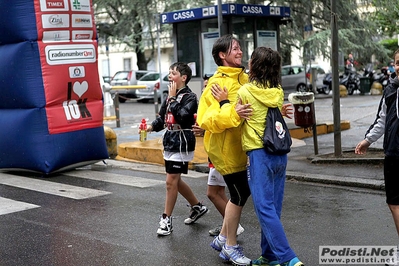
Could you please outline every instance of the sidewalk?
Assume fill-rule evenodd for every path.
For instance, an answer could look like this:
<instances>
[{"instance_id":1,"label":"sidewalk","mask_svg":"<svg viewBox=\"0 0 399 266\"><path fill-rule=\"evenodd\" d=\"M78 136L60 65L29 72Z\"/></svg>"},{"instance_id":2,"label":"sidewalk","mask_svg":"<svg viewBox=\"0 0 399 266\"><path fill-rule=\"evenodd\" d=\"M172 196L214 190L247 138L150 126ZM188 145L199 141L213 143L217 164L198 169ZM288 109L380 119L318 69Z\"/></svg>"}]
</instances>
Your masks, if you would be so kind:
<instances>
[{"instance_id":1,"label":"sidewalk","mask_svg":"<svg viewBox=\"0 0 399 266\"><path fill-rule=\"evenodd\" d=\"M354 155L354 148L361 139L374 118L377 104L380 97L368 96L351 96L352 98L342 98L342 111L349 120L341 120L341 136L342 156L334 156L336 143L334 138L335 134L332 113L325 110L331 108L331 99L321 99L316 102L317 138L312 137L312 133L296 126L292 120L287 121L293 141L292 149L288 156L287 178L300 181L364 188L383 190L383 157L381 141L372 145L366 155ZM148 134L147 142L118 140L118 153L117 160L159 165L163 165L162 146L162 132ZM194 159L190 165L190 169L200 172L208 172L207 155L203 147L202 138L197 138L197 144ZM315 149L315 140L317 145L317 156Z\"/></svg>"}]
</instances>

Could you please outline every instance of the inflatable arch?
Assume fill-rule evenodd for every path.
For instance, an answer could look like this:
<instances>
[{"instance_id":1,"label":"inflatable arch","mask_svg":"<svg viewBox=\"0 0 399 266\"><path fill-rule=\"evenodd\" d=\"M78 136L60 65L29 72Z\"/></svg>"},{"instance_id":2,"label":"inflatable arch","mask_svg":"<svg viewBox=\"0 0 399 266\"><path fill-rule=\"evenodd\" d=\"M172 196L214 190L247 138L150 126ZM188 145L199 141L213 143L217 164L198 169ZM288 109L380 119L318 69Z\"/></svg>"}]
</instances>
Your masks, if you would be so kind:
<instances>
[{"instance_id":1,"label":"inflatable arch","mask_svg":"<svg viewBox=\"0 0 399 266\"><path fill-rule=\"evenodd\" d=\"M103 126L103 104L97 65L97 48L96 31L91 0L0 0L0 161L0 169L21 169L49 174L54 172L92 163L108 157Z\"/></svg>"}]
</instances>

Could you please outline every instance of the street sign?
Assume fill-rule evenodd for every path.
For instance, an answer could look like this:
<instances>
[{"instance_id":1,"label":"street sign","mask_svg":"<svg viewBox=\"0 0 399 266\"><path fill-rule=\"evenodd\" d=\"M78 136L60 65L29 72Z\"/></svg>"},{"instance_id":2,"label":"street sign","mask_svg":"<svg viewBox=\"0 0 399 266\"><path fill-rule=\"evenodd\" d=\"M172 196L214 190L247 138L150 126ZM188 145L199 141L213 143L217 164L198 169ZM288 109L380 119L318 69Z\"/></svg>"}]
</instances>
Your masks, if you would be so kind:
<instances>
[{"instance_id":1,"label":"street sign","mask_svg":"<svg viewBox=\"0 0 399 266\"><path fill-rule=\"evenodd\" d=\"M222 4L222 15L235 15L250 16L271 17L269 16L278 17L290 17L290 7L280 6L249 5L247 4ZM161 24L168 24L175 23L192 20L197 20L218 17L218 6L216 5L214 6L210 6L170 12L162 13L160 18Z\"/></svg>"}]
</instances>

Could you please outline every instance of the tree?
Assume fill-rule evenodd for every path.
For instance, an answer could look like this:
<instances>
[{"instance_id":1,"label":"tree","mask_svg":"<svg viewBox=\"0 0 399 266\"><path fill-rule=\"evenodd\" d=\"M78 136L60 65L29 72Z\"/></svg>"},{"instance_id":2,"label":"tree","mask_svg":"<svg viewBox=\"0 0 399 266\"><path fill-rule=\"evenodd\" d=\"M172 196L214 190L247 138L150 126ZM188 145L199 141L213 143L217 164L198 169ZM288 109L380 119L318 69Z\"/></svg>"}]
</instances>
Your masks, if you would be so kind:
<instances>
[{"instance_id":1,"label":"tree","mask_svg":"<svg viewBox=\"0 0 399 266\"><path fill-rule=\"evenodd\" d=\"M391 1L373 0L372 3L376 10L376 11L373 15L372 19L377 23L379 32L380 32L392 38L395 34L398 34L397 28L399 25L398 21L399 19L399 1L397 0Z\"/></svg>"},{"instance_id":2,"label":"tree","mask_svg":"<svg viewBox=\"0 0 399 266\"><path fill-rule=\"evenodd\" d=\"M106 39L112 44L122 43L135 52L137 56L137 61L138 69L143 70L147 70L147 63L155 56L156 50L156 36L157 24L159 21L159 14L165 12L182 9L186 8L191 5L199 6L210 5L211 0L201 0L193 2L188 0L170 0L166 1L162 0L157 0L153 1L149 0L93 0L94 5L97 29L99 37L104 40ZM149 57L145 57L144 49L149 49L150 53ZM171 27L167 25L165 28L166 31L171 32Z\"/></svg>"},{"instance_id":3,"label":"tree","mask_svg":"<svg viewBox=\"0 0 399 266\"><path fill-rule=\"evenodd\" d=\"M303 46L305 48L302 60L305 63L311 55L319 55L329 60L330 56L331 24L331 0L295 0L289 1L277 0L271 2L272 5L287 6L291 7L291 13L292 21L285 26L281 26L281 45L282 55L287 56L291 48L301 49ZM372 54L376 55L379 58L386 58L388 52L381 43L376 42L382 38L377 32L378 27L375 21L371 20L370 13L360 13L358 6L359 1L351 0L333 0L337 2L338 17L339 43L340 51L345 55L352 53L356 55L357 61L361 62L365 64L369 62ZM313 35L305 39L305 26L312 24L313 30ZM252 4L262 4L263 1L252 0ZM283 58L285 63L289 63L289 58ZM369 4L370 1L363 1L364 5Z\"/></svg>"},{"instance_id":4,"label":"tree","mask_svg":"<svg viewBox=\"0 0 399 266\"><path fill-rule=\"evenodd\" d=\"M154 56L156 52L156 27L159 18L156 14L183 9L209 5L213 5L215 1L207 0L192 1L186 0L132 0L93 0L99 35L108 37L111 43L123 43L137 53L138 69L146 69L148 63ZM394 32L393 21L385 18L396 13L395 24L398 19L398 6L383 0L366 0L360 1L366 6L381 4L378 9L384 11L383 15L378 15L380 11L369 13L365 11L360 12L358 6L359 1L353 0L337 0L339 40L340 51L343 55L354 54L357 61L365 64L370 62L371 55L375 55L378 60L387 60L392 53L379 42L388 32ZM303 51L302 60L304 64L313 56L318 55L326 59L330 59L331 19L331 0L294 0L288 1L277 0L270 1L269 5L290 6L292 20L285 25L281 25L281 52L284 63L289 64L290 62L292 47ZM264 4L264 0L239 0L234 3ZM313 35L307 37L304 30L306 26L311 24L313 28ZM171 25L162 25L162 33L171 33ZM150 49L150 56L146 59L143 48ZM101 22L101 17L106 18Z\"/></svg>"}]
</instances>

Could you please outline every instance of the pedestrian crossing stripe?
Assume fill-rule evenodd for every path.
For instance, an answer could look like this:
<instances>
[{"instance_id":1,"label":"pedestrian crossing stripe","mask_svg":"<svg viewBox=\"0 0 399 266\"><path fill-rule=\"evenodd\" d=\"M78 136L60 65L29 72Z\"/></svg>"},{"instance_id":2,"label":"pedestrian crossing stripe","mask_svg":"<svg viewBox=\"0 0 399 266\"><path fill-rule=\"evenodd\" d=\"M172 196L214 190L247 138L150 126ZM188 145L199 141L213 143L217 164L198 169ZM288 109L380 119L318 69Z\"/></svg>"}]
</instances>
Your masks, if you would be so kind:
<instances>
[{"instance_id":1,"label":"pedestrian crossing stripe","mask_svg":"<svg viewBox=\"0 0 399 266\"><path fill-rule=\"evenodd\" d=\"M10 213L28 210L28 209L39 208L40 206L33 204L17 201L1 197L0 198L0 215L8 214Z\"/></svg>"},{"instance_id":2,"label":"pedestrian crossing stripe","mask_svg":"<svg viewBox=\"0 0 399 266\"><path fill-rule=\"evenodd\" d=\"M81 178L93 180L98 181L106 182L135 187L143 188L150 187L166 183L164 181L156 180L145 178L131 176L111 173L107 172L101 172L86 170L74 170L76 171L71 171L63 174L68 176Z\"/></svg>"},{"instance_id":3,"label":"pedestrian crossing stripe","mask_svg":"<svg viewBox=\"0 0 399 266\"><path fill-rule=\"evenodd\" d=\"M81 187L64 184L45 180L28 178L27 177L17 176L14 175L1 173L0 184L5 185L26 189L53 195L60 196L77 200L84 199L111 194L111 192L104 191Z\"/></svg>"}]
</instances>

